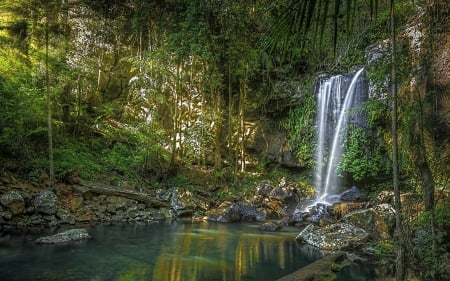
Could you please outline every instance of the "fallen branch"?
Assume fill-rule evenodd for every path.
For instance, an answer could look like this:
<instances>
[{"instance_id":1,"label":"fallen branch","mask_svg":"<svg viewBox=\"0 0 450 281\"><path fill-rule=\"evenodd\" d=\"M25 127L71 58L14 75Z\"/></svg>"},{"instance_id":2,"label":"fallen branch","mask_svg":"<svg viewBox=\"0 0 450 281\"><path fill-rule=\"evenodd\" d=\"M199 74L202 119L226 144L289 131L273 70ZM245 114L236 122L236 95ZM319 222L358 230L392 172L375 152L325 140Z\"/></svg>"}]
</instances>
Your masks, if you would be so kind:
<instances>
[{"instance_id":1,"label":"fallen branch","mask_svg":"<svg viewBox=\"0 0 450 281\"><path fill-rule=\"evenodd\" d=\"M101 195L116 196L122 197L144 203L148 206L160 208L163 207L170 207L169 203L159 200L156 198L145 193L138 192L127 190L121 189L117 187L81 180L80 181L79 186L73 187L75 191L81 194L92 193Z\"/></svg>"},{"instance_id":2,"label":"fallen branch","mask_svg":"<svg viewBox=\"0 0 450 281\"><path fill-rule=\"evenodd\" d=\"M335 280L335 272L339 271L342 268L349 264L346 253L339 251L326 256L321 259L277 280L278 281L305 281L328 280Z\"/></svg>"}]
</instances>

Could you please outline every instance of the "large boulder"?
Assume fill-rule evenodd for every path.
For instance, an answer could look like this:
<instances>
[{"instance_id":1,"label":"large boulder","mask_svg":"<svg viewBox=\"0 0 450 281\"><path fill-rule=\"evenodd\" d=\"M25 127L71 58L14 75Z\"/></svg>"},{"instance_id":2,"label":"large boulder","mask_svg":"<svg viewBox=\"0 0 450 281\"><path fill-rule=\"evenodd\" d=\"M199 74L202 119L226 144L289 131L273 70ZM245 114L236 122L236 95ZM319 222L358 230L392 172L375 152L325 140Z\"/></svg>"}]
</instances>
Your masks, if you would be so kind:
<instances>
[{"instance_id":1,"label":"large boulder","mask_svg":"<svg viewBox=\"0 0 450 281\"><path fill-rule=\"evenodd\" d=\"M208 220L212 221L221 222L228 222L251 221L262 221L266 219L266 214L258 210L254 207L244 202L237 202L239 203L231 204L227 203L223 204L218 208L207 213L208 216Z\"/></svg>"},{"instance_id":2,"label":"large boulder","mask_svg":"<svg viewBox=\"0 0 450 281\"><path fill-rule=\"evenodd\" d=\"M358 227L363 229L369 233L372 239L378 240L383 239L387 239L391 237L393 229L395 212L391 206L387 204L383 205L379 205L374 208L364 209L354 211L344 216L343 221L347 223Z\"/></svg>"},{"instance_id":3,"label":"large boulder","mask_svg":"<svg viewBox=\"0 0 450 281\"><path fill-rule=\"evenodd\" d=\"M34 199L34 206L36 211L42 214L48 215L52 215L56 214L57 210L58 196L57 198L56 194L50 191L42 191L37 193Z\"/></svg>"},{"instance_id":4,"label":"large boulder","mask_svg":"<svg viewBox=\"0 0 450 281\"><path fill-rule=\"evenodd\" d=\"M349 202L354 201L356 201L360 199L360 193L358 189L354 185L353 187L341 193L339 197L341 201Z\"/></svg>"},{"instance_id":5,"label":"large boulder","mask_svg":"<svg viewBox=\"0 0 450 281\"><path fill-rule=\"evenodd\" d=\"M86 229L72 229L51 236L47 236L38 238L35 242L39 244L53 244L66 243L66 242L82 240L91 238Z\"/></svg>"},{"instance_id":6,"label":"large boulder","mask_svg":"<svg viewBox=\"0 0 450 281\"><path fill-rule=\"evenodd\" d=\"M337 223L322 227L318 227L313 224L309 225L302 230L296 238L296 239L301 240L309 244L325 250L335 251L343 249L351 249L356 248L364 244L364 242L368 239L369 235L366 231L358 227L345 223Z\"/></svg>"},{"instance_id":7,"label":"large boulder","mask_svg":"<svg viewBox=\"0 0 450 281\"><path fill-rule=\"evenodd\" d=\"M18 215L23 213L25 209L25 203L24 199L21 194L17 191L8 191L2 195L0 199L0 203L11 212L12 215Z\"/></svg>"}]
</instances>

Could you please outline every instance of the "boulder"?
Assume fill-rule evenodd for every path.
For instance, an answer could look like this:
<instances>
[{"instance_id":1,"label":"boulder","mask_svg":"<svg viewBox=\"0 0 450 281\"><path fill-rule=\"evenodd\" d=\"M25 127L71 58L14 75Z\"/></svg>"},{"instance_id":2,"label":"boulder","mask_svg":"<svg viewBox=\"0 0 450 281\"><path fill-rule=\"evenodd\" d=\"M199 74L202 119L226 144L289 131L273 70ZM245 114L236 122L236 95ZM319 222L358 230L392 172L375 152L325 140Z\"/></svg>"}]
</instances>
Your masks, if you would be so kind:
<instances>
[{"instance_id":1,"label":"boulder","mask_svg":"<svg viewBox=\"0 0 450 281\"><path fill-rule=\"evenodd\" d=\"M309 225L302 230L296 238L321 249L333 251L344 249L351 249L356 248L363 244L368 239L369 235L366 231L358 227L345 223L337 223L322 227L318 227L312 224Z\"/></svg>"},{"instance_id":2,"label":"boulder","mask_svg":"<svg viewBox=\"0 0 450 281\"><path fill-rule=\"evenodd\" d=\"M258 228L262 231L273 232L280 230L281 228L280 224L279 224L275 222L265 222Z\"/></svg>"},{"instance_id":3,"label":"boulder","mask_svg":"<svg viewBox=\"0 0 450 281\"><path fill-rule=\"evenodd\" d=\"M363 209L354 211L344 216L343 221L347 223L358 227L363 229L369 233L372 239L378 240L383 239L387 239L391 237L392 232L393 228L392 219L390 216L394 217L393 208L392 213L388 213L378 212L373 208L368 209Z\"/></svg>"},{"instance_id":4,"label":"boulder","mask_svg":"<svg viewBox=\"0 0 450 281\"><path fill-rule=\"evenodd\" d=\"M230 204L224 204L220 206L216 209L209 212L208 216L208 220L212 221L221 222L228 222L251 221L264 221L266 217L265 213L257 210L255 207L248 204L244 202L237 202L239 203L228 205Z\"/></svg>"},{"instance_id":5,"label":"boulder","mask_svg":"<svg viewBox=\"0 0 450 281\"><path fill-rule=\"evenodd\" d=\"M356 210L364 209L367 204L366 202L339 202L334 204L329 208L329 210L330 214L334 216L335 218L340 219L344 217L346 215Z\"/></svg>"},{"instance_id":6,"label":"boulder","mask_svg":"<svg viewBox=\"0 0 450 281\"><path fill-rule=\"evenodd\" d=\"M341 193L340 196L339 195L341 201L351 202L352 201L356 201L360 199L360 193L358 189L354 185L353 187Z\"/></svg>"},{"instance_id":7,"label":"boulder","mask_svg":"<svg viewBox=\"0 0 450 281\"><path fill-rule=\"evenodd\" d=\"M368 207L372 207L377 205L389 203L390 204L392 204L394 199L394 192L392 191L381 191L381 192L377 194L369 200Z\"/></svg>"},{"instance_id":8,"label":"boulder","mask_svg":"<svg viewBox=\"0 0 450 281\"><path fill-rule=\"evenodd\" d=\"M21 194L17 191L8 191L2 195L0 199L0 203L11 212L12 215L18 215L23 213L25 209L25 203L24 199Z\"/></svg>"},{"instance_id":9,"label":"boulder","mask_svg":"<svg viewBox=\"0 0 450 281\"><path fill-rule=\"evenodd\" d=\"M86 229L72 229L51 236L47 236L38 238L35 242L39 244L53 244L64 243L74 241L82 240L91 238Z\"/></svg>"},{"instance_id":10,"label":"boulder","mask_svg":"<svg viewBox=\"0 0 450 281\"><path fill-rule=\"evenodd\" d=\"M50 215L54 215L57 211L57 207L58 199L54 192L48 191L42 191L37 193L34 199L34 206L36 211L43 214Z\"/></svg>"}]
</instances>

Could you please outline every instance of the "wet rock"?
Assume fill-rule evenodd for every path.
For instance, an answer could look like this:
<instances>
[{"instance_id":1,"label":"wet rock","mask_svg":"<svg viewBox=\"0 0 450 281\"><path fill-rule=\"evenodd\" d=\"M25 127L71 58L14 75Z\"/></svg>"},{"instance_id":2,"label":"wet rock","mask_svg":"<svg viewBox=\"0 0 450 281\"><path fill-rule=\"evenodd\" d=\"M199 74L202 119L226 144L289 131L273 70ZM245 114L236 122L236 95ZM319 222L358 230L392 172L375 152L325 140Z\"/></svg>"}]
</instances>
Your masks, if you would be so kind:
<instances>
[{"instance_id":1,"label":"wet rock","mask_svg":"<svg viewBox=\"0 0 450 281\"><path fill-rule=\"evenodd\" d=\"M167 218L165 214L161 212L155 212L153 215L153 219L156 220L166 220Z\"/></svg>"},{"instance_id":2,"label":"wet rock","mask_svg":"<svg viewBox=\"0 0 450 281\"><path fill-rule=\"evenodd\" d=\"M393 203L394 193L393 191L383 191L379 193L369 200L368 207L372 207L377 205L384 204L388 203L391 204Z\"/></svg>"},{"instance_id":3,"label":"wet rock","mask_svg":"<svg viewBox=\"0 0 450 281\"><path fill-rule=\"evenodd\" d=\"M79 209L75 215L75 220L79 222L89 222L93 220L93 214L92 209L87 206L82 207L84 208Z\"/></svg>"},{"instance_id":4,"label":"wet rock","mask_svg":"<svg viewBox=\"0 0 450 281\"><path fill-rule=\"evenodd\" d=\"M41 225L44 221L42 217L38 214L35 214L29 217L29 224L32 225Z\"/></svg>"},{"instance_id":5,"label":"wet rock","mask_svg":"<svg viewBox=\"0 0 450 281\"><path fill-rule=\"evenodd\" d=\"M56 213L57 209L58 198L57 197L53 192L49 191L42 191L38 193L37 193L34 199L34 206L36 211L40 213L49 215L53 215Z\"/></svg>"},{"instance_id":6,"label":"wet rock","mask_svg":"<svg viewBox=\"0 0 450 281\"><path fill-rule=\"evenodd\" d=\"M160 209L156 211L156 213L160 213L164 215L164 219L173 219L175 217L173 212L174 211L166 208L160 208ZM161 219L163 219L160 215L156 215L161 217Z\"/></svg>"},{"instance_id":7,"label":"wet rock","mask_svg":"<svg viewBox=\"0 0 450 281\"><path fill-rule=\"evenodd\" d=\"M59 208L56 214L56 216L61 222L62 223L68 223L73 224L75 221L69 210L63 208Z\"/></svg>"},{"instance_id":8,"label":"wet rock","mask_svg":"<svg viewBox=\"0 0 450 281\"><path fill-rule=\"evenodd\" d=\"M329 207L329 213L336 218L339 219L343 218L344 216L353 211L361 209L364 209L366 204L365 202L339 202Z\"/></svg>"},{"instance_id":9,"label":"wet rock","mask_svg":"<svg viewBox=\"0 0 450 281\"><path fill-rule=\"evenodd\" d=\"M109 196L106 198L107 208L108 212L112 213L116 213L119 211L123 211L127 210L130 206L137 205L137 202L133 200L118 196Z\"/></svg>"},{"instance_id":10,"label":"wet rock","mask_svg":"<svg viewBox=\"0 0 450 281\"><path fill-rule=\"evenodd\" d=\"M352 201L356 201L360 199L360 193L358 189L354 186L353 187L341 193L340 196L339 195L341 201L345 201L348 202Z\"/></svg>"},{"instance_id":11,"label":"wet rock","mask_svg":"<svg viewBox=\"0 0 450 281\"><path fill-rule=\"evenodd\" d=\"M139 221L151 221L153 220L153 216L151 212L150 211L146 211L142 210L137 212L135 217L134 220Z\"/></svg>"},{"instance_id":12,"label":"wet rock","mask_svg":"<svg viewBox=\"0 0 450 281\"><path fill-rule=\"evenodd\" d=\"M13 216L13 214L9 211L4 211L0 213L1 218L3 218L7 220L11 220Z\"/></svg>"},{"instance_id":13,"label":"wet rock","mask_svg":"<svg viewBox=\"0 0 450 281\"><path fill-rule=\"evenodd\" d=\"M82 195L77 194L68 198L66 205L74 212L81 208L83 205L84 200Z\"/></svg>"},{"instance_id":14,"label":"wet rock","mask_svg":"<svg viewBox=\"0 0 450 281\"><path fill-rule=\"evenodd\" d=\"M25 209L25 203L24 199L21 194L17 191L8 191L2 195L0 199L0 203L11 212L12 215L18 215L23 213Z\"/></svg>"},{"instance_id":15,"label":"wet rock","mask_svg":"<svg viewBox=\"0 0 450 281\"><path fill-rule=\"evenodd\" d=\"M328 204L320 203L316 203L316 204L312 206L309 210L310 215L308 219L309 221L314 222L319 222L321 219L322 218L328 215Z\"/></svg>"},{"instance_id":16,"label":"wet rock","mask_svg":"<svg viewBox=\"0 0 450 281\"><path fill-rule=\"evenodd\" d=\"M160 189L156 191L156 198L161 201L169 201L172 195L172 190L170 189Z\"/></svg>"},{"instance_id":17,"label":"wet rock","mask_svg":"<svg viewBox=\"0 0 450 281\"><path fill-rule=\"evenodd\" d=\"M326 227L318 227L313 224L309 225L302 230L296 238L316 247L326 250L334 251L344 249L349 249L356 248L364 244L364 242L368 239L369 235L366 231L358 227L356 227L346 223L338 223L325 226Z\"/></svg>"},{"instance_id":18,"label":"wet rock","mask_svg":"<svg viewBox=\"0 0 450 281\"><path fill-rule=\"evenodd\" d=\"M284 202L289 199L294 195L288 187L276 187L270 192L269 196L270 198L279 200Z\"/></svg>"},{"instance_id":19,"label":"wet rock","mask_svg":"<svg viewBox=\"0 0 450 281\"><path fill-rule=\"evenodd\" d=\"M268 197L273 189L274 189L274 186L271 184L267 182L261 182L256 188L256 194L254 195L260 195L264 197Z\"/></svg>"},{"instance_id":20,"label":"wet rock","mask_svg":"<svg viewBox=\"0 0 450 281\"><path fill-rule=\"evenodd\" d=\"M265 212L258 211L255 207L248 204L244 202L239 202L235 204L227 203L220 206L216 209L208 212L208 220L212 221L221 222L228 222L251 221L261 221L265 220L266 216Z\"/></svg>"},{"instance_id":21,"label":"wet rock","mask_svg":"<svg viewBox=\"0 0 450 281\"><path fill-rule=\"evenodd\" d=\"M275 222L265 222L258 228L262 231L273 232L280 230L281 228L280 224L279 224Z\"/></svg>"},{"instance_id":22,"label":"wet rock","mask_svg":"<svg viewBox=\"0 0 450 281\"><path fill-rule=\"evenodd\" d=\"M91 238L86 229L72 229L67 231L55 234L56 235L42 237L38 238L35 242L39 244L53 244L64 243L74 241L82 240Z\"/></svg>"},{"instance_id":23,"label":"wet rock","mask_svg":"<svg viewBox=\"0 0 450 281\"><path fill-rule=\"evenodd\" d=\"M387 239L391 237L391 231L393 230L392 226L388 225L381 215L374 210L375 209L369 208L371 209L365 209L354 211L344 216L343 221L352 225L359 227L363 229L370 234L371 238L377 240L383 239Z\"/></svg>"}]
</instances>

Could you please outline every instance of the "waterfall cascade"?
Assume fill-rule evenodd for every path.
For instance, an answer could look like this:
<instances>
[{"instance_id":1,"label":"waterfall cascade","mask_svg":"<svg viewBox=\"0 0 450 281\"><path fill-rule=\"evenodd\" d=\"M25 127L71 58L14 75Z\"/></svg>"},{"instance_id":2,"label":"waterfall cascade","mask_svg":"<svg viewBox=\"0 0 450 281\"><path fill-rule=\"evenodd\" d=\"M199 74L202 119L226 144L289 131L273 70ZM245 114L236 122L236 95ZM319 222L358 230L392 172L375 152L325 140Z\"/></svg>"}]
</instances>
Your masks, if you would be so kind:
<instances>
[{"instance_id":1,"label":"waterfall cascade","mask_svg":"<svg viewBox=\"0 0 450 281\"><path fill-rule=\"evenodd\" d=\"M317 126L318 128L317 139L315 185L319 192L320 200L327 201L326 197L330 195L336 194L340 185L340 179L337 175L337 167L343 156L343 146L346 135L350 126L364 126L365 120L362 114L357 111L352 111L352 109L362 104L367 98L367 92L365 80L361 75L363 68L358 71L352 77L340 75L321 80L320 83L317 96L318 101L317 112Z\"/></svg>"}]
</instances>

